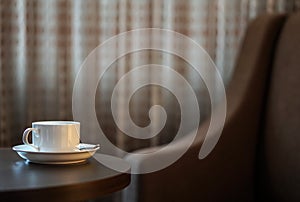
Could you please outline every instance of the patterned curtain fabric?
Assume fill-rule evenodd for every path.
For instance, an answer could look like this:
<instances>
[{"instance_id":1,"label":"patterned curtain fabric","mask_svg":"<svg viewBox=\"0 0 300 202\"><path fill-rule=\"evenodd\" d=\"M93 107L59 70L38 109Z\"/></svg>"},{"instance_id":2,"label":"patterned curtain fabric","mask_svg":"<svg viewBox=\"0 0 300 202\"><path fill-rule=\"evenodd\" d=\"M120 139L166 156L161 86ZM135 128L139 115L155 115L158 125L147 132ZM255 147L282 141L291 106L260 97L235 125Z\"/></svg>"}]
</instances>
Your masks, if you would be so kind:
<instances>
[{"instance_id":1,"label":"patterned curtain fabric","mask_svg":"<svg viewBox=\"0 0 300 202\"><path fill-rule=\"evenodd\" d=\"M226 84L230 79L239 45L248 22L257 15L268 12L291 12L300 7L300 0L179 0L132 0L53 0L49 1L27 0L0 0L0 147L5 147L20 143L23 130L36 120L72 120L72 90L76 75L78 71L88 54L100 44L106 40L120 33L140 28L159 28L172 30L188 36L203 47L209 54L218 68ZM156 51L142 51L125 55L113 63L100 82L97 90L95 106L99 123L109 139L123 149L130 150L168 142L173 138L180 120L180 112L178 104L172 93L165 89L154 86L142 88L132 98L129 111L134 122L140 126L146 126L149 122L148 113L150 107L154 104L159 104L165 107L169 118L164 128L158 136L149 140L139 140L128 137L117 128L111 114L110 101L112 91L117 81L127 72L140 65L155 63L166 65L172 67L188 80L197 94L201 111L204 115L208 113L210 104L203 82L200 78L194 77L193 70L176 56ZM149 39L149 36L134 36L133 40L118 42L113 49L103 51L99 57L97 65L100 69L108 56L115 55L124 48ZM127 106L123 102L121 92L118 96L118 109L120 118ZM162 72L161 78L165 81L176 85L167 72ZM139 80L148 79L148 74L138 74L133 78ZM166 46L172 46L173 42L169 37L163 40ZM93 132L93 126L88 126L89 130L81 131L82 135ZM123 94L127 91L133 81L129 81L123 88ZM126 125L126 120L122 120L122 124ZM186 54L196 54L190 51Z\"/></svg>"}]
</instances>

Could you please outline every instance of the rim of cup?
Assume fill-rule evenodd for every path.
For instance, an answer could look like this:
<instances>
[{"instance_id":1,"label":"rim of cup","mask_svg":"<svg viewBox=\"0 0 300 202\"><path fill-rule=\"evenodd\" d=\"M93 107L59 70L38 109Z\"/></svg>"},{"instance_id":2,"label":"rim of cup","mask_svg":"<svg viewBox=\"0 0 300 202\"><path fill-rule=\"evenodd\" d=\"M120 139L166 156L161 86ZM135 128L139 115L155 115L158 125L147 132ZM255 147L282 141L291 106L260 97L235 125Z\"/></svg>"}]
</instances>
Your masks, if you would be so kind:
<instances>
[{"instance_id":1,"label":"rim of cup","mask_svg":"<svg viewBox=\"0 0 300 202\"><path fill-rule=\"evenodd\" d=\"M80 124L80 122L72 121L39 121L35 122L32 122L32 124L45 125L76 125Z\"/></svg>"}]
</instances>

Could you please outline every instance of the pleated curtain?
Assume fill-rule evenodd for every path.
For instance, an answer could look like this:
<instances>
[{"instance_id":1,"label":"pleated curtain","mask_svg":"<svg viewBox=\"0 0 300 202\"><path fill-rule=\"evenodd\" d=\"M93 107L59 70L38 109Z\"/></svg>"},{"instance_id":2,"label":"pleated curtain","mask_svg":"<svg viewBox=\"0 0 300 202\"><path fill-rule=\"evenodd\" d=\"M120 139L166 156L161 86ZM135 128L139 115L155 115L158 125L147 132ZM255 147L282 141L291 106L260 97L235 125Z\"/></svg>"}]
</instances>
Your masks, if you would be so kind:
<instances>
[{"instance_id":1,"label":"pleated curtain","mask_svg":"<svg viewBox=\"0 0 300 202\"><path fill-rule=\"evenodd\" d=\"M110 38L127 31L143 28L159 28L175 31L191 38L205 49L215 63L226 85L230 80L239 46L241 40L246 27L250 20L263 13L283 12L293 12L300 7L300 0L163 0L53 0L49 1L27 0L0 0L0 147L8 147L21 143L21 136L24 129L30 126L33 121L42 120L72 120L72 91L76 76L86 57L98 46ZM113 89L119 79L130 70L141 65L156 63L171 67L178 72L188 80L196 93L203 117L210 112L210 102L203 81L193 74L193 70L179 58L171 54L149 50L131 53L121 57L112 64L99 83L95 100L95 107L100 126L109 139L121 148L129 151L140 148L169 142L173 138L180 120L180 110L175 98L169 90L154 86L149 86L141 89L133 96L130 107L125 105L122 99L122 93L118 95L118 111L121 119L124 110L129 110L133 121L142 128L149 123L148 113L151 106L155 104L162 105L168 113L168 119L166 125L159 135L149 140L141 140L128 137L117 127L111 114L110 101ZM137 36L132 40L116 43L114 48L101 52L97 65L100 69L108 56L117 55L124 48L149 39L149 36ZM148 79L148 74L136 74L132 81L123 86L123 94L127 91L135 80ZM162 71L160 76L164 82L169 82L173 85L178 85L167 72ZM175 43L169 38L163 39L166 46L171 46ZM94 132L92 124L87 131L81 131L82 135ZM197 54L187 50L187 54L194 54L197 60ZM126 119L120 122L126 126Z\"/></svg>"}]
</instances>

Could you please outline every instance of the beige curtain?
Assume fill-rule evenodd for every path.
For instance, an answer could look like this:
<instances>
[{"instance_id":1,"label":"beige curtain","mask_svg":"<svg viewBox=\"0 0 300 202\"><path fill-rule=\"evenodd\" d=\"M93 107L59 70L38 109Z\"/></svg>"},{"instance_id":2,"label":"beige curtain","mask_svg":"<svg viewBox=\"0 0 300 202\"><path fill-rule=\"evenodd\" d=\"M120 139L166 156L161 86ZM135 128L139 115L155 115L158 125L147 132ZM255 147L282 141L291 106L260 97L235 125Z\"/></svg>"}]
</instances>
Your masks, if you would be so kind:
<instances>
[{"instance_id":1,"label":"beige curtain","mask_svg":"<svg viewBox=\"0 0 300 202\"><path fill-rule=\"evenodd\" d=\"M291 12L300 7L300 0L164 0L58 0L44 1L32 0L0 0L0 143L0 147L10 146L21 143L21 137L23 130L36 120L72 120L72 90L76 75L84 60L93 49L106 40L120 33L139 28L160 28L172 30L183 34L191 38L201 45L215 62L226 84L230 79L240 41L249 20L262 13L269 12ZM158 136L149 140L141 140L128 137L117 128L112 117L110 107L110 99L112 91L117 81L127 72L140 65L155 63L170 66L188 80L197 94L202 115L209 113L209 99L202 80L194 74L192 69L181 59L173 55L150 50L129 54L120 58L114 62L101 80L98 87L95 106L100 126L109 139L120 147L129 151L134 149L168 142L173 138L180 120L180 109L173 95L165 89L155 86L151 86L140 89L133 97L129 111L134 122L140 126L146 126L149 122L148 115L149 107L156 103L165 107L169 118L164 128ZM115 55L124 48L149 39L149 36L135 36L134 40L124 41L115 44L114 49L102 51L97 65L100 69L108 56ZM139 74L123 88L124 94L135 79L149 79L147 74ZM120 118L126 109L120 93L118 107ZM162 72L163 81L176 85L169 74ZM169 37L163 40L166 46L172 46L173 42ZM88 130L82 131L82 135L93 132L93 126L88 126ZM197 54L192 52L186 54L194 54L197 60ZM121 123L126 126L126 119Z\"/></svg>"}]
</instances>

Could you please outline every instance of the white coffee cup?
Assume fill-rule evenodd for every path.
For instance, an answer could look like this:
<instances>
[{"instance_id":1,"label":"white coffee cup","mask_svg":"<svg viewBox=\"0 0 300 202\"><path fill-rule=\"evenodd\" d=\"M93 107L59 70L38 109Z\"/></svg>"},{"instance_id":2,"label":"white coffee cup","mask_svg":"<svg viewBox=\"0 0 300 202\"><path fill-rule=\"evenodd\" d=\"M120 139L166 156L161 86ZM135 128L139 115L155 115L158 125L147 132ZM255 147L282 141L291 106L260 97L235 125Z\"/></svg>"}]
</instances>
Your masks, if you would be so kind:
<instances>
[{"instance_id":1,"label":"white coffee cup","mask_svg":"<svg viewBox=\"0 0 300 202\"><path fill-rule=\"evenodd\" d=\"M41 121L32 123L32 128L28 128L24 131L23 136L23 143L32 147L39 151L52 152L73 151L80 142L80 123L72 121ZM28 137L32 131L32 144L28 142Z\"/></svg>"}]
</instances>

